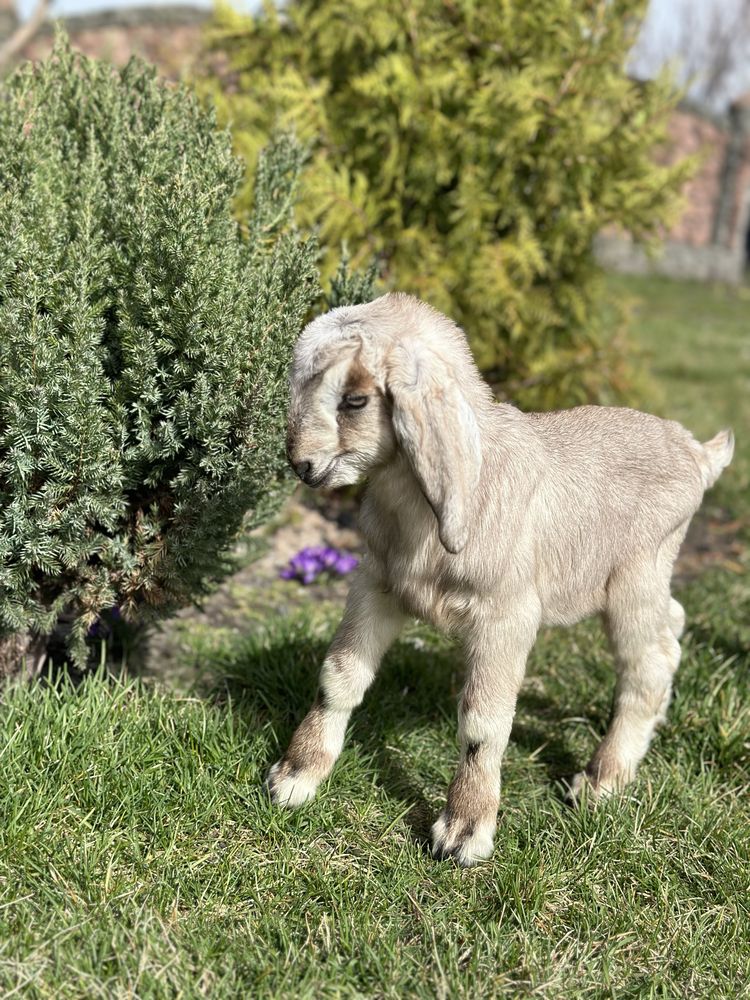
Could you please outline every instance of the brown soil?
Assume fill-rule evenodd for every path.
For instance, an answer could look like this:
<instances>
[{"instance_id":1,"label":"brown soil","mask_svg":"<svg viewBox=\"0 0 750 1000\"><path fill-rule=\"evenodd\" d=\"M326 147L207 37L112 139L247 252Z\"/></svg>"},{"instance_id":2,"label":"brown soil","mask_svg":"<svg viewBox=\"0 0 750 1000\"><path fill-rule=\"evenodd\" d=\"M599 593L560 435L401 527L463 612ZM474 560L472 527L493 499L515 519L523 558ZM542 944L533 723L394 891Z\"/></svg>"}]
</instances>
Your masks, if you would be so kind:
<instances>
[{"instance_id":1,"label":"brown soil","mask_svg":"<svg viewBox=\"0 0 750 1000\"><path fill-rule=\"evenodd\" d=\"M747 518L735 519L726 511L719 507L699 511L690 527L676 564L674 578L676 585L680 586L698 577L708 568L720 568L735 574L743 574L745 570L748 522Z\"/></svg>"},{"instance_id":2,"label":"brown soil","mask_svg":"<svg viewBox=\"0 0 750 1000\"><path fill-rule=\"evenodd\" d=\"M197 607L186 608L148 633L144 648L136 652L135 665L140 673L161 678L172 684L190 683L194 667L189 656L190 636L202 631L205 646L218 648L264 625L273 617L285 617L305 605L330 602L343 608L349 584L346 577L319 577L313 585L305 586L297 581L284 581L278 576L293 555L308 546L326 545L360 555L362 546L359 534L351 525L351 503L322 502L309 491L299 491L287 503L274 523L256 531L253 536L266 547L262 555L249 561Z\"/></svg>"}]
</instances>

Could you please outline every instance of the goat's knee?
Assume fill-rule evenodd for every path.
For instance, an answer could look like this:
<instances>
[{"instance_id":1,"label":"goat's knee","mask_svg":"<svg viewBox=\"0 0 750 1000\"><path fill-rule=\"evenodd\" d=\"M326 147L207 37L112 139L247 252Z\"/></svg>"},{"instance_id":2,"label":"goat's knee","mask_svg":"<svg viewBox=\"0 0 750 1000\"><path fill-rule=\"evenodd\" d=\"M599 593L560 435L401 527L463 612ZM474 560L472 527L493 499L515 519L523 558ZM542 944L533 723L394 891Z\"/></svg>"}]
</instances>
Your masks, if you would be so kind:
<instances>
[{"instance_id":1,"label":"goat's knee","mask_svg":"<svg viewBox=\"0 0 750 1000\"><path fill-rule=\"evenodd\" d=\"M268 777L268 786L273 801L280 805L295 806L312 798L320 782L328 776L343 747L346 730L351 713L361 702L375 674L365 661L353 655L334 654L326 658L321 671L319 691L314 703L296 730L282 759L273 766Z\"/></svg>"},{"instance_id":2,"label":"goat's knee","mask_svg":"<svg viewBox=\"0 0 750 1000\"><path fill-rule=\"evenodd\" d=\"M320 698L327 710L334 711L351 711L361 703L367 690L374 679L375 671L366 658L349 653L329 655L323 663L320 676Z\"/></svg>"},{"instance_id":3,"label":"goat's knee","mask_svg":"<svg viewBox=\"0 0 750 1000\"><path fill-rule=\"evenodd\" d=\"M675 638L679 640L684 632L685 622L685 612L683 606L671 596L669 608L669 626Z\"/></svg>"}]
</instances>

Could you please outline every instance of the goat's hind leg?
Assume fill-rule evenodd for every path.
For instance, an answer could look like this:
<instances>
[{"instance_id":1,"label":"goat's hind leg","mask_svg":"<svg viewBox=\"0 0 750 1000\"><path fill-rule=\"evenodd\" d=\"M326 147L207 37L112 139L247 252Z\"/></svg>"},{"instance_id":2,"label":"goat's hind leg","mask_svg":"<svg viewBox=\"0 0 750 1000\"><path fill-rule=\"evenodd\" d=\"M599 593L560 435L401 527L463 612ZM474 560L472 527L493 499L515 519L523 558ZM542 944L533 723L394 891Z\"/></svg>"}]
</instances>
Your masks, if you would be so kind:
<instances>
[{"instance_id":1,"label":"goat's hind leg","mask_svg":"<svg viewBox=\"0 0 750 1000\"><path fill-rule=\"evenodd\" d=\"M633 779L637 768L646 753L656 727L664 718L671 696L672 680L680 661L679 636L684 626L684 613L680 605L669 594L669 578L664 571L655 575L653 565L648 573L637 566L621 572L611 581L606 622L616 659L617 679L612 717L608 730L584 772L577 774L570 785L574 799L586 788L588 794L598 799L623 787Z\"/></svg>"},{"instance_id":2,"label":"goat's hind leg","mask_svg":"<svg viewBox=\"0 0 750 1000\"><path fill-rule=\"evenodd\" d=\"M362 568L353 581L344 615L322 666L318 693L311 708L296 730L284 755L270 770L267 781L271 798L277 805L292 807L300 805L313 797L320 782L328 776L343 747L346 728L352 712L360 703L373 680L384 654L400 632L405 619L391 595L382 591Z\"/></svg>"},{"instance_id":3,"label":"goat's hind leg","mask_svg":"<svg viewBox=\"0 0 750 1000\"><path fill-rule=\"evenodd\" d=\"M681 604L671 596L669 606L669 625L676 639L679 640L684 632L685 624L685 611Z\"/></svg>"}]
</instances>

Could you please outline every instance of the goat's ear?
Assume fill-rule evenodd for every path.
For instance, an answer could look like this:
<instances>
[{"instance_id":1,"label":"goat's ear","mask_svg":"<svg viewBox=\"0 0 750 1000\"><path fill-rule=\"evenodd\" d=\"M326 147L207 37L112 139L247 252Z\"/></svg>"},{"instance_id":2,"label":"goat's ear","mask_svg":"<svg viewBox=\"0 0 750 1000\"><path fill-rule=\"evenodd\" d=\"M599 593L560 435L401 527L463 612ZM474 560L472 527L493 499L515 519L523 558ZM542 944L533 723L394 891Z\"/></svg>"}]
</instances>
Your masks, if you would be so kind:
<instances>
[{"instance_id":1,"label":"goat's ear","mask_svg":"<svg viewBox=\"0 0 750 1000\"><path fill-rule=\"evenodd\" d=\"M418 350L400 348L388 366L388 389L392 402L392 422L396 436L438 521L439 537L446 550L454 554L460 552L467 542L474 497L479 483L482 459L479 429L474 411L448 367L421 344Z\"/></svg>"}]
</instances>

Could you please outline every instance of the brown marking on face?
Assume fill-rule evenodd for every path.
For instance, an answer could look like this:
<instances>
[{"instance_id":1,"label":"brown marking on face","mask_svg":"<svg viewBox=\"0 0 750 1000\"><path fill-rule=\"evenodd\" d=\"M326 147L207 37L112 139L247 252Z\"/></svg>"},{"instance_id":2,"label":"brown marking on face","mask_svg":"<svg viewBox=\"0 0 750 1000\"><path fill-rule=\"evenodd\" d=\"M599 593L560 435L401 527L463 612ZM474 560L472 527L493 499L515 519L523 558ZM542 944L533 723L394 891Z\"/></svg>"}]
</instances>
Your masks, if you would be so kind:
<instances>
[{"instance_id":1,"label":"brown marking on face","mask_svg":"<svg viewBox=\"0 0 750 1000\"><path fill-rule=\"evenodd\" d=\"M349 409L343 405L339 410L337 416L339 431L339 448L342 452L357 451L371 443L375 437L382 434L381 422L386 418L379 403L382 396L372 375L356 356L350 365L342 391L342 396L368 396L368 403L363 408ZM377 413L377 421L373 416Z\"/></svg>"},{"instance_id":2,"label":"brown marking on face","mask_svg":"<svg viewBox=\"0 0 750 1000\"><path fill-rule=\"evenodd\" d=\"M343 395L367 395L373 392L375 388L375 383L372 375L364 366L357 355L353 360L348 372L343 391Z\"/></svg>"}]
</instances>

